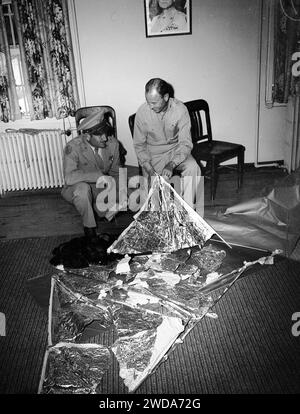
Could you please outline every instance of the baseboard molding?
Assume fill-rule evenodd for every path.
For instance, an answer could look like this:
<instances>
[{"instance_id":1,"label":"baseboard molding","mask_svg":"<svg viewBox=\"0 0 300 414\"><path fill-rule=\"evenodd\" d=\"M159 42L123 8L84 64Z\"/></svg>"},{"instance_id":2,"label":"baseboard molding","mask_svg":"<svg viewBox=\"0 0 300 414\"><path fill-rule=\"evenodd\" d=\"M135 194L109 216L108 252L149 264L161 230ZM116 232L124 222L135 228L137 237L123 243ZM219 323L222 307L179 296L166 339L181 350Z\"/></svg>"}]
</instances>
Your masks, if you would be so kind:
<instances>
[{"instance_id":1,"label":"baseboard molding","mask_svg":"<svg viewBox=\"0 0 300 414\"><path fill-rule=\"evenodd\" d=\"M263 161L257 162L257 165L266 165L267 167L267 164L273 164L284 165L284 160L275 160L271 161ZM254 163L253 165L255 165Z\"/></svg>"},{"instance_id":2,"label":"baseboard molding","mask_svg":"<svg viewBox=\"0 0 300 414\"><path fill-rule=\"evenodd\" d=\"M279 164L277 165L282 166L284 165L284 161L282 160L273 160L275 161L270 161L260 162L256 164L259 165L263 165L267 168L278 168L273 164ZM247 169L253 169L257 168L255 165L255 163L244 163L244 168ZM237 164L236 163L234 164L230 164L220 165L219 169L220 168L236 168Z\"/></svg>"}]
</instances>

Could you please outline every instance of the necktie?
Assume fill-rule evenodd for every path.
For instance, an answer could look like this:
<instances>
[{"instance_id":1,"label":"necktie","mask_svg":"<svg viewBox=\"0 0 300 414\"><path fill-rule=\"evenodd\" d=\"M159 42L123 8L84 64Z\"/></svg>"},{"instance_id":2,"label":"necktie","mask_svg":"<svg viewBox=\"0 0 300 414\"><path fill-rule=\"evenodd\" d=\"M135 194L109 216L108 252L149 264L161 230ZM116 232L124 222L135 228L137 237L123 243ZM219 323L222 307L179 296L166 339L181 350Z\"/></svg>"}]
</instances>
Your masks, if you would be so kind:
<instances>
[{"instance_id":1,"label":"necktie","mask_svg":"<svg viewBox=\"0 0 300 414\"><path fill-rule=\"evenodd\" d=\"M98 165L105 173L108 171L109 167L109 163L107 150L102 148L96 148L94 149L95 153L95 157Z\"/></svg>"},{"instance_id":2,"label":"necktie","mask_svg":"<svg viewBox=\"0 0 300 414\"><path fill-rule=\"evenodd\" d=\"M100 149L95 147L94 150L96 160L99 166L100 166L104 163L103 162L101 155L101 152L98 150Z\"/></svg>"}]
</instances>

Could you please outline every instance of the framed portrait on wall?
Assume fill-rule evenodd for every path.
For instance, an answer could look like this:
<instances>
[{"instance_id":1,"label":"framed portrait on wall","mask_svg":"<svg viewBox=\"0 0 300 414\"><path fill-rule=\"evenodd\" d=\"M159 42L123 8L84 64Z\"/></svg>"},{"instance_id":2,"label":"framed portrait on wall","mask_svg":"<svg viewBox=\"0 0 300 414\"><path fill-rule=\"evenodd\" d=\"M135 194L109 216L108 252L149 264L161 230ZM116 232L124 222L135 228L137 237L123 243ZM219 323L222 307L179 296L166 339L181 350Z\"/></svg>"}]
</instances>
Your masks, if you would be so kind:
<instances>
[{"instance_id":1,"label":"framed portrait on wall","mask_svg":"<svg viewBox=\"0 0 300 414\"><path fill-rule=\"evenodd\" d=\"M144 0L145 19L146 37L170 36L173 35L183 35L192 33L191 20L191 6L192 0Z\"/></svg>"}]
</instances>

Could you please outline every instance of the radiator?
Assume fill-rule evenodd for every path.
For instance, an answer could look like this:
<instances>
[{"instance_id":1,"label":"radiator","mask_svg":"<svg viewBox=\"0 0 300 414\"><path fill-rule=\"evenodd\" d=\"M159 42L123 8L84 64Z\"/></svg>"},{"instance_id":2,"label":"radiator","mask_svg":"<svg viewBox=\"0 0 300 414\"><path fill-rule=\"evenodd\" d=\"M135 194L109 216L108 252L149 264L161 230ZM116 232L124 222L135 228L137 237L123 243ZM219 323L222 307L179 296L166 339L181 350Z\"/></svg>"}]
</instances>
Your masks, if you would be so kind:
<instances>
[{"instance_id":1,"label":"radiator","mask_svg":"<svg viewBox=\"0 0 300 414\"><path fill-rule=\"evenodd\" d=\"M64 185L62 162L63 149L66 144L72 137L66 137L59 128L54 130L40 130L36 133L12 132L4 133L0 133L0 194L9 191L60 187Z\"/></svg>"}]
</instances>

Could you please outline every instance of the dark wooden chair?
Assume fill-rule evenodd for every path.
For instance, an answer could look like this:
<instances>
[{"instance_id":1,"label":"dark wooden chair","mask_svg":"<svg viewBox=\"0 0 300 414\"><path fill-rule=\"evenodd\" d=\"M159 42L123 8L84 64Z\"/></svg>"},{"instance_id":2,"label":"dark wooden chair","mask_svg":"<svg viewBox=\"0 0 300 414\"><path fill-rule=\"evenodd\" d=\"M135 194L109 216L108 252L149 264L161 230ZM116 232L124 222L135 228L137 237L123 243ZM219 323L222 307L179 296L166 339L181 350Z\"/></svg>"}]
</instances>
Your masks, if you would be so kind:
<instances>
[{"instance_id":1,"label":"dark wooden chair","mask_svg":"<svg viewBox=\"0 0 300 414\"><path fill-rule=\"evenodd\" d=\"M132 137L133 139L134 131L135 115L137 114L133 113L135 114L131 114L128 119L129 127ZM139 164L139 175L143 175L142 170L142 168Z\"/></svg>"},{"instance_id":2,"label":"dark wooden chair","mask_svg":"<svg viewBox=\"0 0 300 414\"><path fill-rule=\"evenodd\" d=\"M214 140L213 141L209 107L208 103L202 99L195 100L186 102L184 102L189 112L191 120L191 133L193 144L192 154L198 163L207 178L208 177L211 181L210 192L210 197L213 204L215 198L218 179L218 171L221 163L237 157L237 180L238 188L240 188L243 182L244 160L244 153L245 149L244 145L224 141ZM206 167L204 168L201 161L206 161Z\"/></svg>"},{"instance_id":3,"label":"dark wooden chair","mask_svg":"<svg viewBox=\"0 0 300 414\"><path fill-rule=\"evenodd\" d=\"M134 130L135 114L136 116L135 112L134 114L130 115L128 119L129 126L131 133L131 134L133 138Z\"/></svg>"}]
</instances>

